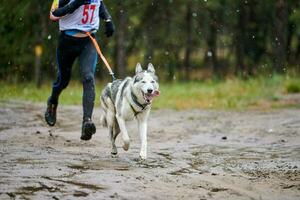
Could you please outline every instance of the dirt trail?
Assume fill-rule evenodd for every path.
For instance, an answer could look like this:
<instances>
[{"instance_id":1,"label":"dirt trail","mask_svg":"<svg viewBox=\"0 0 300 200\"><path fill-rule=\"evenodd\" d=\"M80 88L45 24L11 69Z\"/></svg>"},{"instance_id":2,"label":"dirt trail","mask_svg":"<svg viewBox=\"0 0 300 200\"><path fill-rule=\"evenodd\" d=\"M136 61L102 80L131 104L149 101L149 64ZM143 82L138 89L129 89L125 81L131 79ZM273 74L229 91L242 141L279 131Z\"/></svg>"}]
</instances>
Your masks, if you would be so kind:
<instances>
[{"instance_id":1,"label":"dirt trail","mask_svg":"<svg viewBox=\"0 0 300 200\"><path fill-rule=\"evenodd\" d=\"M193 110L184 111L160 110L152 112L149 122L148 145L148 161L140 162L138 158L140 144L135 123L130 123L131 148L127 153L122 150L121 136L117 141L119 153L117 158L111 157L107 130L99 126L98 118L99 109L95 110L95 120L97 124L97 132L91 141L87 142L80 141L81 115L81 106L69 106L59 107L58 125L54 128L47 127L43 120L44 105L19 102L0 102L0 199L203 199L265 199L269 200L300 199L300 109L285 109L262 112L258 111L232 112Z\"/></svg>"}]
</instances>

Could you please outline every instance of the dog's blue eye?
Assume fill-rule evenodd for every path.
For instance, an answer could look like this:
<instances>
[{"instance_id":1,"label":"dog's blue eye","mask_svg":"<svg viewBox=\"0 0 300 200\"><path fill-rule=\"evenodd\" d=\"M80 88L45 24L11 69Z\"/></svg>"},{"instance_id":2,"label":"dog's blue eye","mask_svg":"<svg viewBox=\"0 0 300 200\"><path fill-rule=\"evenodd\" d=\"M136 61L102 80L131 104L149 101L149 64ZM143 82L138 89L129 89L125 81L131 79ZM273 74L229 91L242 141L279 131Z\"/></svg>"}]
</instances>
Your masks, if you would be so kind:
<instances>
[{"instance_id":1,"label":"dog's blue eye","mask_svg":"<svg viewBox=\"0 0 300 200\"><path fill-rule=\"evenodd\" d=\"M154 79L153 81L152 79L151 83L155 83Z\"/></svg>"}]
</instances>

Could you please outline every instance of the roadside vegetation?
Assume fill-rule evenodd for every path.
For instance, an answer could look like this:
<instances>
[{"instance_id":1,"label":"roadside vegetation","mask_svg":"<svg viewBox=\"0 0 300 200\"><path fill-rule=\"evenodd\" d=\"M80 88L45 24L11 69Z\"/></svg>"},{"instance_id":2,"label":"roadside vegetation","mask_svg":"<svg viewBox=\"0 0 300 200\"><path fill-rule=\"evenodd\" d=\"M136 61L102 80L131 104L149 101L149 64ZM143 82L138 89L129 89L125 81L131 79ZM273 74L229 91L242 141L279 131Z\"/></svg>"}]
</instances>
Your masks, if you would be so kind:
<instances>
[{"instance_id":1,"label":"roadside vegetation","mask_svg":"<svg viewBox=\"0 0 300 200\"><path fill-rule=\"evenodd\" d=\"M300 94L300 79L280 76L273 76L271 77L259 77L246 80L236 79L228 79L221 81L203 81L160 83L161 96L155 99L154 106L155 109L163 108L180 109L189 109L193 108L210 109L235 109L239 110L248 109L265 109L281 107L300 107L299 102ZM45 103L50 92L52 83L44 84L38 90L33 83L9 84L1 82L0 92L1 94L0 101L18 100ZM82 87L81 82L73 81L65 91L61 95L60 103L64 105L80 105L82 101ZM96 87L97 89L96 104L99 104L99 96L104 84L98 82ZM289 98L289 97L299 96L295 98Z\"/></svg>"}]
</instances>

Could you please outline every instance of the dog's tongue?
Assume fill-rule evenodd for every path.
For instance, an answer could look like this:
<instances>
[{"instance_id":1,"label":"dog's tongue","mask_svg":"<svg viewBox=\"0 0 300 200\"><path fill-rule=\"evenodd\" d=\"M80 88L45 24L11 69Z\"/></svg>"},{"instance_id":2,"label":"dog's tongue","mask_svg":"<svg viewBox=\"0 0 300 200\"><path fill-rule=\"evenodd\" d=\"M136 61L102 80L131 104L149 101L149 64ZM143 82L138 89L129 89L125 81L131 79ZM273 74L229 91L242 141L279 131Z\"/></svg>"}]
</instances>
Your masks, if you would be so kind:
<instances>
[{"instance_id":1,"label":"dog's tongue","mask_svg":"<svg viewBox=\"0 0 300 200\"><path fill-rule=\"evenodd\" d=\"M154 97L159 96L160 92L160 91L157 90L155 91L151 94L147 94L145 95L146 99L146 100L150 102Z\"/></svg>"},{"instance_id":2,"label":"dog's tongue","mask_svg":"<svg viewBox=\"0 0 300 200\"><path fill-rule=\"evenodd\" d=\"M153 96L159 96L160 95L160 91L159 90L155 90L157 91L154 91Z\"/></svg>"}]
</instances>

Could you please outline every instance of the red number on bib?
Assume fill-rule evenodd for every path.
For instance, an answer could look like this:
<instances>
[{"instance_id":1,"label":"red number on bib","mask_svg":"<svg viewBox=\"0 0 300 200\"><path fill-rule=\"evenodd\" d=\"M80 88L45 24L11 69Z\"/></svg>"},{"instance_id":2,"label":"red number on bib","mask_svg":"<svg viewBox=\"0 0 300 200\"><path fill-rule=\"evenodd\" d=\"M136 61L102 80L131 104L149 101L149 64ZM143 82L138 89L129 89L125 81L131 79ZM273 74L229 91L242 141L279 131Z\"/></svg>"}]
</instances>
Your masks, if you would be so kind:
<instances>
[{"instance_id":1,"label":"red number on bib","mask_svg":"<svg viewBox=\"0 0 300 200\"><path fill-rule=\"evenodd\" d=\"M90 18L90 24L91 24L93 20L94 14L96 7L96 5L85 5L83 11L83 13L82 24L86 24L89 20L89 16ZM90 15L90 9L91 11L91 17L90 17L89 13Z\"/></svg>"},{"instance_id":2,"label":"red number on bib","mask_svg":"<svg viewBox=\"0 0 300 200\"><path fill-rule=\"evenodd\" d=\"M96 5L90 5L90 9L92 10L92 16L91 14L90 25L92 23L94 15L94 12L96 8Z\"/></svg>"},{"instance_id":3,"label":"red number on bib","mask_svg":"<svg viewBox=\"0 0 300 200\"><path fill-rule=\"evenodd\" d=\"M83 10L83 14L82 23L85 24L86 24L88 20L89 14L88 9L89 11L89 5L85 5Z\"/></svg>"}]
</instances>

